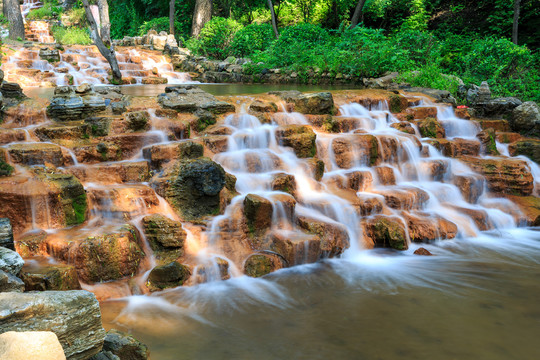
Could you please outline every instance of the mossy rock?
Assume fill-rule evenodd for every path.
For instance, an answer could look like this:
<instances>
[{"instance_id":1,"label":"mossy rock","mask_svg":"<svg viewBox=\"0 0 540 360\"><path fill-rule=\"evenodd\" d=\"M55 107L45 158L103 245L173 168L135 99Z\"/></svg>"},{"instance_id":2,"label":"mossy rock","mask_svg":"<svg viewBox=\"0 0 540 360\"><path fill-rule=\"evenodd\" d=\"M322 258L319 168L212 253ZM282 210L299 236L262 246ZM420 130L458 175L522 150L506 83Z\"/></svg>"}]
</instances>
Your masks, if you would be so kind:
<instances>
[{"instance_id":1,"label":"mossy rock","mask_svg":"<svg viewBox=\"0 0 540 360\"><path fill-rule=\"evenodd\" d=\"M179 211L186 220L195 220L207 215L217 215L220 210L220 192L224 187L226 183L226 179L225 172L220 165L207 158L202 157L196 159L180 160L173 172L175 175L170 179L170 185L166 191L166 197L175 209Z\"/></svg>"},{"instance_id":2,"label":"mossy rock","mask_svg":"<svg viewBox=\"0 0 540 360\"><path fill-rule=\"evenodd\" d=\"M311 127L303 125L289 125L278 128L276 131L276 136L278 141L281 146L292 147L297 157L304 158L314 157L316 154L316 135Z\"/></svg>"},{"instance_id":3,"label":"mossy rock","mask_svg":"<svg viewBox=\"0 0 540 360\"><path fill-rule=\"evenodd\" d=\"M275 271L286 267L286 263L282 257L276 254L268 253L258 253L250 255L245 261L244 264L244 272L247 276L254 277L260 277L268 274Z\"/></svg>"},{"instance_id":4,"label":"mossy rock","mask_svg":"<svg viewBox=\"0 0 540 360\"><path fill-rule=\"evenodd\" d=\"M399 223L399 220L385 217L378 217L375 222L371 224L371 234L375 245L385 247L390 247L397 250L406 250L408 246L406 234L403 224Z\"/></svg>"},{"instance_id":5,"label":"mossy rock","mask_svg":"<svg viewBox=\"0 0 540 360\"><path fill-rule=\"evenodd\" d=\"M270 201L258 195L252 194L248 194L244 199L243 206L244 204L244 214L250 233L259 233L269 228L272 222L273 206Z\"/></svg>"},{"instance_id":6,"label":"mossy rock","mask_svg":"<svg viewBox=\"0 0 540 360\"><path fill-rule=\"evenodd\" d=\"M25 265L21 271L20 277L25 284L25 291L43 291L54 290L58 291L75 290L81 289L77 273L75 266L59 264L58 265L42 266L29 266Z\"/></svg>"},{"instance_id":7,"label":"mossy rock","mask_svg":"<svg viewBox=\"0 0 540 360\"><path fill-rule=\"evenodd\" d=\"M434 118L429 117L423 120L419 120L417 124L422 137L437 138L445 138L445 130L443 126Z\"/></svg>"},{"instance_id":8,"label":"mossy rock","mask_svg":"<svg viewBox=\"0 0 540 360\"><path fill-rule=\"evenodd\" d=\"M181 286L188 280L191 275L190 268L175 261L164 265L157 266L152 269L148 277L147 285L151 292L173 287Z\"/></svg>"}]
</instances>

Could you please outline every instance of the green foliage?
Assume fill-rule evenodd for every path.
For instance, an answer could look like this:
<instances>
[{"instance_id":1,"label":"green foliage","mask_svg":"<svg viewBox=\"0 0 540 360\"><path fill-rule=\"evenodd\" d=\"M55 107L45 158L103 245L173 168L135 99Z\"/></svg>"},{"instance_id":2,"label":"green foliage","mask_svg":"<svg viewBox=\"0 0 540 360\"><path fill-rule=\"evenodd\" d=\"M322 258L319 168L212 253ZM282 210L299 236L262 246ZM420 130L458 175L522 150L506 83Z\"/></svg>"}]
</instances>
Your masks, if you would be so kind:
<instances>
[{"instance_id":1,"label":"green foliage","mask_svg":"<svg viewBox=\"0 0 540 360\"><path fill-rule=\"evenodd\" d=\"M396 80L399 82L404 82L416 87L425 87L443 90L447 90L455 94L457 91L459 84L458 79L453 76L443 74L443 70L433 63L424 67L419 70L405 72Z\"/></svg>"},{"instance_id":2,"label":"green foliage","mask_svg":"<svg viewBox=\"0 0 540 360\"><path fill-rule=\"evenodd\" d=\"M148 31L153 30L157 31L159 33L163 31L169 33L170 27L169 17L163 17L159 18L156 18L149 21L145 21L139 28L139 36L142 36L148 33ZM175 21L175 29L181 28L181 24Z\"/></svg>"},{"instance_id":3,"label":"green foliage","mask_svg":"<svg viewBox=\"0 0 540 360\"><path fill-rule=\"evenodd\" d=\"M89 45L93 43L91 39L87 29L83 29L75 27L66 28L59 26L54 26L52 29L52 33L57 43L64 45Z\"/></svg>"},{"instance_id":4,"label":"green foliage","mask_svg":"<svg viewBox=\"0 0 540 360\"><path fill-rule=\"evenodd\" d=\"M29 20L33 20L52 19L59 18L62 13L63 9L59 4L57 0L44 1L43 7L36 9L30 11L26 17Z\"/></svg>"},{"instance_id":5,"label":"green foliage","mask_svg":"<svg viewBox=\"0 0 540 360\"><path fill-rule=\"evenodd\" d=\"M235 35L231 45L231 54L234 56L242 57L264 51L271 45L274 40L274 33L271 25L267 24L252 24L240 29Z\"/></svg>"},{"instance_id":6,"label":"green foliage","mask_svg":"<svg viewBox=\"0 0 540 360\"><path fill-rule=\"evenodd\" d=\"M7 18L2 14L0 14L0 25L6 25L8 22Z\"/></svg>"},{"instance_id":7,"label":"green foliage","mask_svg":"<svg viewBox=\"0 0 540 360\"><path fill-rule=\"evenodd\" d=\"M201 31L198 39L190 39L186 44L190 50L214 59L225 59L228 55L229 57L231 49L229 47L237 31L241 29L242 25L231 19L227 19L219 17L214 17L211 21L207 22Z\"/></svg>"},{"instance_id":8,"label":"green foliage","mask_svg":"<svg viewBox=\"0 0 540 360\"><path fill-rule=\"evenodd\" d=\"M87 24L86 14L83 7L74 7L65 13L67 20L71 26L83 27L88 25Z\"/></svg>"}]
</instances>

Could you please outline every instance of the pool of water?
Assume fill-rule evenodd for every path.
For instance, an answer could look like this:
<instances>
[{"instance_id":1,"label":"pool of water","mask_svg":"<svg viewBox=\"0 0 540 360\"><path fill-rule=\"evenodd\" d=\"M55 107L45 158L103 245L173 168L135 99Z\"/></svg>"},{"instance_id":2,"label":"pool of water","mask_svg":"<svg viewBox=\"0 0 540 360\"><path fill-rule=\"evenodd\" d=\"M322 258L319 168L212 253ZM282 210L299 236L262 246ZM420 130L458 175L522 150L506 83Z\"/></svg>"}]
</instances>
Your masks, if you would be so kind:
<instances>
[{"instance_id":1,"label":"pool of water","mask_svg":"<svg viewBox=\"0 0 540 360\"><path fill-rule=\"evenodd\" d=\"M354 85L312 85L290 84L195 84L204 90L216 96L229 96L266 93L270 91L287 90L298 90L303 92L327 90L341 90L354 89ZM157 96L165 91L165 87L174 85L163 84L159 85L130 85L122 86L122 93L126 95L137 96ZM24 91L27 96L34 98L45 98L50 99L54 93L54 88L27 88Z\"/></svg>"},{"instance_id":2,"label":"pool of water","mask_svg":"<svg viewBox=\"0 0 540 360\"><path fill-rule=\"evenodd\" d=\"M457 239L426 246L435 256L412 256L413 248L403 253L375 250L346 254L345 258L282 270L261 279L242 277L226 281L173 289L149 296L137 296L101 304L105 326L128 330L149 346L152 360L185 359L469 359L540 359L540 349L537 340L540 329L540 231L536 229L515 229L486 235L473 239Z\"/></svg>"}]
</instances>

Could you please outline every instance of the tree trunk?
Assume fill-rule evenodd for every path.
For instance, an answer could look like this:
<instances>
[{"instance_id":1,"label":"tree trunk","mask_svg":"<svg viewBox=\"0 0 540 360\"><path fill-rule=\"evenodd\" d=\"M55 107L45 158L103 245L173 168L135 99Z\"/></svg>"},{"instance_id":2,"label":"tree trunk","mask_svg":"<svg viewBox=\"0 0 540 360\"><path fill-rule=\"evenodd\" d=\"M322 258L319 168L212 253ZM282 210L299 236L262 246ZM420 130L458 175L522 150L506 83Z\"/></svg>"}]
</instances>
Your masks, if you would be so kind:
<instances>
[{"instance_id":1,"label":"tree trunk","mask_svg":"<svg viewBox=\"0 0 540 360\"><path fill-rule=\"evenodd\" d=\"M278 27L277 24L276 15L273 3L272 4L272 0L268 0L268 5L271 13L271 17L272 25L276 39L279 37Z\"/></svg>"},{"instance_id":2,"label":"tree trunk","mask_svg":"<svg viewBox=\"0 0 540 360\"><path fill-rule=\"evenodd\" d=\"M514 0L514 14L513 23L512 40L514 44L518 45L518 30L520 11L520 6L521 0Z\"/></svg>"},{"instance_id":3,"label":"tree trunk","mask_svg":"<svg viewBox=\"0 0 540 360\"><path fill-rule=\"evenodd\" d=\"M192 37L198 37L202 29L206 23L210 20L212 16L213 4L212 0L196 0L193 18L192 29Z\"/></svg>"},{"instance_id":4,"label":"tree trunk","mask_svg":"<svg viewBox=\"0 0 540 360\"><path fill-rule=\"evenodd\" d=\"M360 19L362 15L362 11L366 0L359 0L359 1L356 7L351 20L351 24L350 29L352 29L356 27L360 21Z\"/></svg>"},{"instance_id":5,"label":"tree trunk","mask_svg":"<svg viewBox=\"0 0 540 360\"><path fill-rule=\"evenodd\" d=\"M111 46L110 29L109 8L107 0L97 0L98 10L99 8L100 22L100 35L101 39L105 45L105 46L109 47Z\"/></svg>"},{"instance_id":6,"label":"tree trunk","mask_svg":"<svg viewBox=\"0 0 540 360\"><path fill-rule=\"evenodd\" d=\"M106 59L109 63L112 70L113 77L113 81L118 84L122 84L122 77L113 47L111 46L110 48L106 46L99 35L98 27L91 10L89 4L88 0L82 0L84 7L87 19L91 29L91 33L95 44L100 52Z\"/></svg>"},{"instance_id":7,"label":"tree trunk","mask_svg":"<svg viewBox=\"0 0 540 360\"><path fill-rule=\"evenodd\" d=\"M9 23L9 38L13 40L18 40L19 38L24 41L25 37L25 30L24 23L21 11L20 6L19 0L4 0L4 9L6 12L6 16Z\"/></svg>"},{"instance_id":8,"label":"tree trunk","mask_svg":"<svg viewBox=\"0 0 540 360\"><path fill-rule=\"evenodd\" d=\"M176 34L175 33L175 0L170 0L169 19L170 27L170 31L168 32L172 35Z\"/></svg>"}]
</instances>

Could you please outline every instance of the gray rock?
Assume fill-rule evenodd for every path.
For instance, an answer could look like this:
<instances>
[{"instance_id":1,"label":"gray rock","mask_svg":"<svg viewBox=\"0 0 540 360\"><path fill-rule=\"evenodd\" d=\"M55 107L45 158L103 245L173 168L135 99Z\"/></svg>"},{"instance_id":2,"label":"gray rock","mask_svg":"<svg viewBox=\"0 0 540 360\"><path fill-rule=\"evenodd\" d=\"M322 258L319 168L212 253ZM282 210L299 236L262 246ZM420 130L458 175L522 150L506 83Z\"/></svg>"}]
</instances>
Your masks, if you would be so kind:
<instances>
[{"instance_id":1,"label":"gray rock","mask_svg":"<svg viewBox=\"0 0 540 360\"><path fill-rule=\"evenodd\" d=\"M52 62L59 62L61 58L60 59L60 54L58 49L52 49L42 48L44 49L40 49L39 54L40 58L47 61Z\"/></svg>"},{"instance_id":2,"label":"gray rock","mask_svg":"<svg viewBox=\"0 0 540 360\"><path fill-rule=\"evenodd\" d=\"M392 84L394 79L395 79L399 76L399 72L394 72L387 74L384 76L378 78L374 78L366 79L365 78L364 85L371 88L381 89L385 89Z\"/></svg>"},{"instance_id":3,"label":"gray rock","mask_svg":"<svg viewBox=\"0 0 540 360\"><path fill-rule=\"evenodd\" d=\"M180 161L166 172L162 174L158 174L152 181L154 186L160 195L166 197L173 207L180 212L185 219L197 219L206 215L217 214L220 209L220 192L225 185L225 171L220 165L207 158L202 157L200 158Z\"/></svg>"},{"instance_id":4,"label":"gray rock","mask_svg":"<svg viewBox=\"0 0 540 360\"><path fill-rule=\"evenodd\" d=\"M147 111L138 111L134 112L130 112L125 114L125 118L127 122L129 130L138 131L143 130L148 126L149 120L149 115Z\"/></svg>"},{"instance_id":5,"label":"gray rock","mask_svg":"<svg viewBox=\"0 0 540 360\"><path fill-rule=\"evenodd\" d=\"M186 112L193 113L200 109L206 110L215 114L219 114L236 111L234 105L222 101L218 101L214 96L193 85L178 85L165 88L165 93L158 95L158 102L165 108L170 108L182 112Z\"/></svg>"},{"instance_id":6,"label":"gray rock","mask_svg":"<svg viewBox=\"0 0 540 360\"><path fill-rule=\"evenodd\" d=\"M485 80L484 82L482 82L478 91L478 95L476 99L477 102L488 102L491 98L491 92L488 84Z\"/></svg>"},{"instance_id":7,"label":"gray rock","mask_svg":"<svg viewBox=\"0 0 540 360\"><path fill-rule=\"evenodd\" d=\"M0 246L0 270L11 274L17 276L20 272L24 264L24 261L20 255L14 251Z\"/></svg>"},{"instance_id":8,"label":"gray rock","mask_svg":"<svg viewBox=\"0 0 540 360\"><path fill-rule=\"evenodd\" d=\"M285 101L292 104L294 111L306 114L330 114L334 112L334 103L332 94L328 92L324 92L304 94L298 91L276 91L272 92L269 92L269 94L278 96Z\"/></svg>"},{"instance_id":9,"label":"gray rock","mask_svg":"<svg viewBox=\"0 0 540 360\"><path fill-rule=\"evenodd\" d=\"M489 117L502 116L511 114L513 110L517 107L523 103L519 99L512 97L507 97L505 98L497 98L488 100L484 102L476 101L473 106L477 116L484 117Z\"/></svg>"},{"instance_id":10,"label":"gray rock","mask_svg":"<svg viewBox=\"0 0 540 360\"><path fill-rule=\"evenodd\" d=\"M148 359L149 351L146 345L137 340L133 336L121 332L115 329L112 329L107 332L103 346L103 351L116 355L121 360L144 360Z\"/></svg>"},{"instance_id":11,"label":"gray rock","mask_svg":"<svg viewBox=\"0 0 540 360\"><path fill-rule=\"evenodd\" d=\"M20 293L0 293L0 302L2 306L0 310L0 328L4 331L51 331L56 334L64 350L67 360L84 360L93 356L101 351L106 331L102 328L100 308L95 295L87 291L81 290L78 291L55 291Z\"/></svg>"},{"instance_id":12,"label":"gray rock","mask_svg":"<svg viewBox=\"0 0 540 360\"><path fill-rule=\"evenodd\" d=\"M86 91L81 94L77 94L74 87L66 86L56 87L55 92L50 104L47 108L47 115L53 119L59 121L67 121L80 120L94 115L105 110L106 108L106 104L103 96L97 94L92 90L83 89Z\"/></svg>"},{"instance_id":13,"label":"gray rock","mask_svg":"<svg viewBox=\"0 0 540 360\"><path fill-rule=\"evenodd\" d=\"M109 351L102 351L96 355L89 360L123 360L111 352Z\"/></svg>"},{"instance_id":14,"label":"gray rock","mask_svg":"<svg viewBox=\"0 0 540 360\"><path fill-rule=\"evenodd\" d=\"M16 83L7 82L3 82L1 86L0 87L0 92L2 93L3 97L8 98L17 99L21 100L26 98L20 85Z\"/></svg>"},{"instance_id":15,"label":"gray rock","mask_svg":"<svg viewBox=\"0 0 540 360\"><path fill-rule=\"evenodd\" d=\"M540 136L540 107L536 103L531 101L532 102L526 102L520 105L513 109L512 114L510 118L510 124L513 130L521 133L525 135L534 136Z\"/></svg>"},{"instance_id":16,"label":"gray rock","mask_svg":"<svg viewBox=\"0 0 540 360\"><path fill-rule=\"evenodd\" d=\"M25 288L25 285L23 281L17 277L9 273L0 270L0 292L23 292Z\"/></svg>"},{"instance_id":17,"label":"gray rock","mask_svg":"<svg viewBox=\"0 0 540 360\"><path fill-rule=\"evenodd\" d=\"M9 249L11 250L15 250L14 245L13 232L10 220L7 218L0 218L0 247L4 247Z\"/></svg>"},{"instance_id":18,"label":"gray rock","mask_svg":"<svg viewBox=\"0 0 540 360\"><path fill-rule=\"evenodd\" d=\"M151 291L180 286L189 279L191 273L188 267L177 262L174 261L168 264L157 266L152 269L148 277L149 287Z\"/></svg>"}]
</instances>

